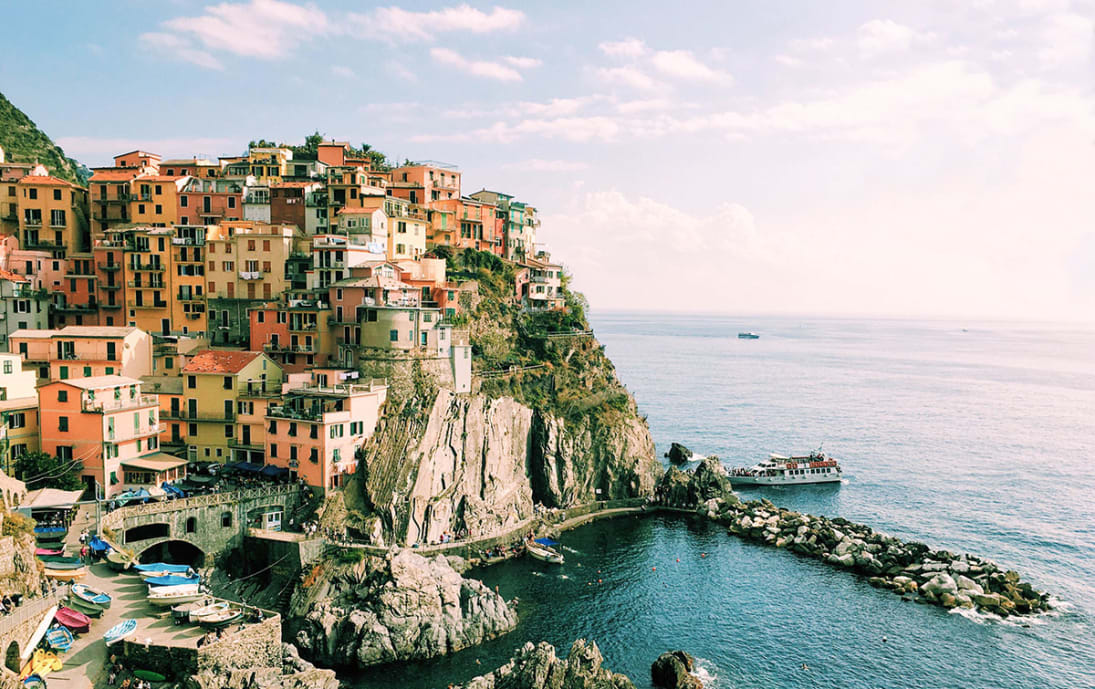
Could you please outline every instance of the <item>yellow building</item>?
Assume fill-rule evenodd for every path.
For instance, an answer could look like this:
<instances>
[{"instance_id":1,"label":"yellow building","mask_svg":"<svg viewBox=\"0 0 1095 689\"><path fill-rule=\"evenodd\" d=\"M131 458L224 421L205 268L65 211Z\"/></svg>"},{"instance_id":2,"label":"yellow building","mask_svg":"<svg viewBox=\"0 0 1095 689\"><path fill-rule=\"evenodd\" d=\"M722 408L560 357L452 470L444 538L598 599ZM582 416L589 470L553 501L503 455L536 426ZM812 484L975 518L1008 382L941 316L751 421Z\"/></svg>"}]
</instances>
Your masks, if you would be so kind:
<instances>
[{"instance_id":1,"label":"yellow building","mask_svg":"<svg viewBox=\"0 0 1095 689\"><path fill-rule=\"evenodd\" d=\"M206 239L206 291L209 298L267 300L275 299L289 288L285 268L300 233L298 229L288 225L272 225L250 221L237 221L209 227Z\"/></svg>"},{"instance_id":2,"label":"yellow building","mask_svg":"<svg viewBox=\"0 0 1095 689\"><path fill-rule=\"evenodd\" d=\"M92 222L92 239L96 241L104 239L109 228L122 224L130 223L129 203L131 199L134 180L140 177L146 177L152 174L151 169L131 168L96 168L89 182L91 190L90 199Z\"/></svg>"},{"instance_id":3,"label":"yellow building","mask_svg":"<svg viewBox=\"0 0 1095 689\"><path fill-rule=\"evenodd\" d=\"M34 371L23 371L21 357L17 354L0 353L0 445L0 467L6 473L14 475L12 470L14 460L21 455L39 450L38 395L36 388L37 377Z\"/></svg>"},{"instance_id":4,"label":"yellow building","mask_svg":"<svg viewBox=\"0 0 1095 689\"><path fill-rule=\"evenodd\" d=\"M392 260L410 259L416 260L426 252L426 240L429 226L427 210L423 207L395 197L385 197L384 210L388 220L388 242L387 259Z\"/></svg>"},{"instance_id":5,"label":"yellow building","mask_svg":"<svg viewBox=\"0 0 1095 689\"><path fill-rule=\"evenodd\" d=\"M206 299L205 255L206 249L206 228L202 226L181 226L174 228L170 237L171 251L169 266L171 287L170 292L172 331L176 334L204 334L208 332Z\"/></svg>"},{"instance_id":6,"label":"yellow building","mask_svg":"<svg viewBox=\"0 0 1095 689\"><path fill-rule=\"evenodd\" d=\"M224 176L242 178L251 177L258 185L266 185L280 183L287 173L287 167L293 156L291 149L279 147L257 147L249 149L247 157L220 158L220 162L224 169Z\"/></svg>"},{"instance_id":7,"label":"yellow building","mask_svg":"<svg viewBox=\"0 0 1095 689\"><path fill-rule=\"evenodd\" d=\"M194 355L182 370L183 387L181 397L172 397L167 415L169 419L178 419L186 422L185 442L187 446L187 458L192 461L247 461L263 463L265 432L263 422L268 401L280 397L283 378L282 368L262 352L208 350Z\"/></svg>"},{"instance_id":8,"label":"yellow building","mask_svg":"<svg viewBox=\"0 0 1095 689\"><path fill-rule=\"evenodd\" d=\"M87 190L64 180L44 174L29 174L16 181L16 193L18 204L19 234L22 249L50 250L55 258L65 258L66 252L85 252L90 250L90 238L87 220L88 214L88 197ZM40 173L42 167L35 170Z\"/></svg>"},{"instance_id":9,"label":"yellow building","mask_svg":"<svg viewBox=\"0 0 1095 689\"><path fill-rule=\"evenodd\" d=\"M159 175L151 175L134 179L130 184L129 217L131 223L160 227L172 225L177 223L178 195L190 177L171 177Z\"/></svg>"}]
</instances>

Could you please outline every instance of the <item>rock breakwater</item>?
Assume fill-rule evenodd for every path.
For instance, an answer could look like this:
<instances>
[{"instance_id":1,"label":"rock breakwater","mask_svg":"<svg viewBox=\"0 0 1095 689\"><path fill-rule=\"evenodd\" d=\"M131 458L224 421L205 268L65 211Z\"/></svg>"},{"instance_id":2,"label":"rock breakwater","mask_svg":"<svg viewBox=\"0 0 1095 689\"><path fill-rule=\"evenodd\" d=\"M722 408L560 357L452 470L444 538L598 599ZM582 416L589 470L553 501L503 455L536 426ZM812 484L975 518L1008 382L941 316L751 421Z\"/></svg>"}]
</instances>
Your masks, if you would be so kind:
<instances>
[{"instance_id":1,"label":"rock breakwater","mask_svg":"<svg viewBox=\"0 0 1095 689\"><path fill-rule=\"evenodd\" d=\"M536 644L526 643L509 662L489 674L477 677L457 689L636 689L629 678L603 667L603 658L596 644L579 638L573 644L565 659L557 657L555 648L546 642Z\"/></svg>"},{"instance_id":2,"label":"rock breakwater","mask_svg":"<svg viewBox=\"0 0 1095 689\"><path fill-rule=\"evenodd\" d=\"M727 526L729 533L751 541L789 550L865 576L872 585L890 590L916 602L935 604L950 609L957 608L974 609L1002 616L1035 614L1051 609L1049 596L1023 581L1017 572L1003 569L991 561L972 555L933 549L922 543L902 540L845 519L810 515L778 507L766 499L743 502L730 489L725 470L718 462L703 461L690 475L671 467L667 470L657 492L658 503L672 507L688 507L709 518Z\"/></svg>"}]
</instances>

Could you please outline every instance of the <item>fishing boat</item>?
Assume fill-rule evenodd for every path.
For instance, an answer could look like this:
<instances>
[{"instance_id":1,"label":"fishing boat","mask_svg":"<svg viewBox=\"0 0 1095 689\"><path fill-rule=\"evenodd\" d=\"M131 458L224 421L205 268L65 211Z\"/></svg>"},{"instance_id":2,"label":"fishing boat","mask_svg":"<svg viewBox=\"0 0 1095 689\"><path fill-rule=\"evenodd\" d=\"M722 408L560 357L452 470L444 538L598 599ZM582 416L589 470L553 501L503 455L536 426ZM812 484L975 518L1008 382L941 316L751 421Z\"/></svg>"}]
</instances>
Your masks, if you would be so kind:
<instances>
[{"instance_id":1,"label":"fishing boat","mask_svg":"<svg viewBox=\"0 0 1095 689\"><path fill-rule=\"evenodd\" d=\"M564 556L553 548L560 543L548 538L540 538L526 545L527 553L535 559L543 561L552 564L556 564L560 565L564 564Z\"/></svg>"},{"instance_id":2,"label":"fishing boat","mask_svg":"<svg viewBox=\"0 0 1095 689\"><path fill-rule=\"evenodd\" d=\"M151 682L155 682L157 683L166 681L166 676L162 674L150 670L140 669L136 669L132 672L137 678Z\"/></svg>"},{"instance_id":3,"label":"fishing boat","mask_svg":"<svg viewBox=\"0 0 1095 689\"><path fill-rule=\"evenodd\" d=\"M84 584L73 584L70 593L77 598L87 603L95 605L105 609L109 609L112 602L111 596L101 591L92 588Z\"/></svg>"},{"instance_id":4,"label":"fishing boat","mask_svg":"<svg viewBox=\"0 0 1095 689\"><path fill-rule=\"evenodd\" d=\"M66 600L67 604L74 609L92 618L100 618L104 613L104 609L96 605L88 603L70 594Z\"/></svg>"},{"instance_id":5,"label":"fishing boat","mask_svg":"<svg viewBox=\"0 0 1095 689\"><path fill-rule=\"evenodd\" d=\"M759 339L760 335L754 332L739 332L737 336L739 340L740 339L754 340Z\"/></svg>"},{"instance_id":6,"label":"fishing boat","mask_svg":"<svg viewBox=\"0 0 1095 689\"><path fill-rule=\"evenodd\" d=\"M113 550L107 554L106 559L108 567L113 571L118 572L126 571L133 563L132 559L126 554L116 550Z\"/></svg>"},{"instance_id":7,"label":"fishing boat","mask_svg":"<svg viewBox=\"0 0 1095 689\"><path fill-rule=\"evenodd\" d=\"M138 564L134 564L132 568L143 576L147 573L151 576L160 576L166 574L184 574L193 569L189 565L181 564L172 564L157 562L158 563Z\"/></svg>"},{"instance_id":8,"label":"fishing boat","mask_svg":"<svg viewBox=\"0 0 1095 689\"><path fill-rule=\"evenodd\" d=\"M729 473L732 485L766 485L770 486L839 483L842 479L842 470L836 458L828 457L819 450L805 456L789 457L773 454L768 459L750 467L735 468Z\"/></svg>"},{"instance_id":9,"label":"fishing boat","mask_svg":"<svg viewBox=\"0 0 1095 689\"><path fill-rule=\"evenodd\" d=\"M205 598L199 600L183 603L176 605L171 608L172 616L176 625L191 621L191 613L207 606Z\"/></svg>"},{"instance_id":10,"label":"fishing boat","mask_svg":"<svg viewBox=\"0 0 1095 689\"><path fill-rule=\"evenodd\" d=\"M36 556L60 556L64 554L65 547L62 545L56 548L44 548L40 547L36 548L35 553Z\"/></svg>"},{"instance_id":11,"label":"fishing boat","mask_svg":"<svg viewBox=\"0 0 1095 689\"><path fill-rule=\"evenodd\" d=\"M208 604L189 612L189 620L196 623L201 621L206 618L221 614L232 607L226 602L215 602L217 603Z\"/></svg>"},{"instance_id":12,"label":"fishing boat","mask_svg":"<svg viewBox=\"0 0 1095 689\"><path fill-rule=\"evenodd\" d=\"M50 556L38 556L37 559L41 561L45 567L56 570L77 569L84 566L83 561L78 557Z\"/></svg>"},{"instance_id":13,"label":"fishing boat","mask_svg":"<svg viewBox=\"0 0 1095 689\"><path fill-rule=\"evenodd\" d=\"M229 608L223 611L205 617L197 623L204 628L216 628L228 625L238 620L243 616L241 610Z\"/></svg>"},{"instance_id":14,"label":"fishing boat","mask_svg":"<svg viewBox=\"0 0 1095 689\"><path fill-rule=\"evenodd\" d=\"M36 675L43 678L51 672L62 669L63 665L61 661L54 652L39 648L35 650L30 661L23 669L20 675L20 679L24 680L32 675Z\"/></svg>"},{"instance_id":15,"label":"fishing boat","mask_svg":"<svg viewBox=\"0 0 1095 689\"><path fill-rule=\"evenodd\" d=\"M25 689L46 689L46 684L44 679L36 674L32 674L23 680L23 685Z\"/></svg>"},{"instance_id":16,"label":"fishing boat","mask_svg":"<svg viewBox=\"0 0 1095 689\"><path fill-rule=\"evenodd\" d=\"M20 657L21 662L27 662L31 657L34 650L44 637L51 625L56 613L58 612L58 606L54 606L49 609L24 647L24 650Z\"/></svg>"},{"instance_id":17,"label":"fishing boat","mask_svg":"<svg viewBox=\"0 0 1095 689\"><path fill-rule=\"evenodd\" d=\"M103 557L114 549L107 543L94 534L88 542L88 548L93 557L98 558Z\"/></svg>"},{"instance_id":18,"label":"fishing boat","mask_svg":"<svg viewBox=\"0 0 1095 689\"><path fill-rule=\"evenodd\" d=\"M42 540L62 540L68 534L68 528L63 526L36 526L34 530L35 537Z\"/></svg>"},{"instance_id":19,"label":"fishing boat","mask_svg":"<svg viewBox=\"0 0 1095 689\"><path fill-rule=\"evenodd\" d=\"M78 611L68 607L60 607L54 616L56 621L70 630L75 633L85 633L89 630L90 620L88 616Z\"/></svg>"},{"instance_id":20,"label":"fishing boat","mask_svg":"<svg viewBox=\"0 0 1095 689\"><path fill-rule=\"evenodd\" d=\"M148 593L147 600L153 605L164 607L175 606L181 603L192 602L204 598L206 594L196 585L185 585L181 586L177 586L157 588Z\"/></svg>"},{"instance_id":21,"label":"fishing boat","mask_svg":"<svg viewBox=\"0 0 1095 689\"><path fill-rule=\"evenodd\" d=\"M68 650L74 642L74 637L71 631L65 627L60 625L55 625L48 630L45 636L46 641L52 650L63 652Z\"/></svg>"},{"instance_id":22,"label":"fishing boat","mask_svg":"<svg viewBox=\"0 0 1095 689\"><path fill-rule=\"evenodd\" d=\"M81 579L89 573L85 566L77 569L58 570L50 567L46 567L43 573L45 576L57 580L68 581L72 581Z\"/></svg>"},{"instance_id":23,"label":"fishing boat","mask_svg":"<svg viewBox=\"0 0 1095 689\"><path fill-rule=\"evenodd\" d=\"M196 585L201 583L201 577L196 575L190 576L164 575L164 576L144 578L144 581L150 588L186 585Z\"/></svg>"},{"instance_id":24,"label":"fishing boat","mask_svg":"<svg viewBox=\"0 0 1095 689\"><path fill-rule=\"evenodd\" d=\"M103 637L105 644L109 646L124 638L133 634L137 628L137 620L133 619L127 619L118 623L104 634Z\"/></svg>"}]
</instances>

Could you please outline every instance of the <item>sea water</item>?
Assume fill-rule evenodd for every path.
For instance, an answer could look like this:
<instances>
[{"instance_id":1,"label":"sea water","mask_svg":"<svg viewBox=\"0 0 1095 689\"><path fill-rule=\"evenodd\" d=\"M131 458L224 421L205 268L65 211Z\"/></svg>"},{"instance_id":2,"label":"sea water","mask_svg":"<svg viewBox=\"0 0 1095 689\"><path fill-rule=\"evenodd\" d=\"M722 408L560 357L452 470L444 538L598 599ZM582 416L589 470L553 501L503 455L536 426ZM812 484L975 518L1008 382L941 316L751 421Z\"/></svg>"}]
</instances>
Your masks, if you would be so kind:
<instances>
[{"instance_id":1,"label":"sea water","mask_svg":"<svg viewBox=\"0 0 1095 689\"><path fill-rule=\"evenodd\" d=\"M564 655L575 637L595 640L604 654L606 666L629 675L639 688L649 686L649 664L664 650L683 649L696 656L705 686L720 688L1095 688L1095 329L1032 324L595 314L597 334L648 421L660 454L675 440L734 467L754 463L771 452L800 454L819 447L842 460L844 485L741 489L743 497L763 497L799 511L850 518L899 537L994 559L1060 600L1055 614L1007 621L908 603L850 573L779 550L743 542L701 519L674 515L604 521L563 535L567 563L559 568L523 558L472 573L508 598L519 597L520 626L501 639L433 661L367 670L342 678L353 686L427 688L461 682L501 665L525 641L549 641ZM738 340L737 331L758 331L759 340Z\"/></svg>"}]
</instances>

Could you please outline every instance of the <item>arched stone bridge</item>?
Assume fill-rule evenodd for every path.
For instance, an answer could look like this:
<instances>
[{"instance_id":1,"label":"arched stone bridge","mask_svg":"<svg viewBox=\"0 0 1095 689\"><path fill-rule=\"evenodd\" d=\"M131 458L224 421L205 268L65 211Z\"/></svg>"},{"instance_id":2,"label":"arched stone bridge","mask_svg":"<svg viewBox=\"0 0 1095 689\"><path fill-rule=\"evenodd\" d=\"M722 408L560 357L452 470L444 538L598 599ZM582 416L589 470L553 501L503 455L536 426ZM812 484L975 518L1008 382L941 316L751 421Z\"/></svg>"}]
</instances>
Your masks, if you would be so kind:
<instances>
[{"instance_id":1,"label":"arched stone bridge","mask_svg":"<svg viewBox=\"0 0 1095 689\"><path fill-rule=\"evenodd\" d=\"M101 522L104 531L109 530L115 542L138 556L153 547L172 542L183 542L195 548L208 559L241 544L250 526L255 526L255 517L260 514L281 512L283 521L287 521L301 504L302 495L300 487L294 484L203 495L175 500L122 507L104 515Z\"/></svg>"}]
</instances>

